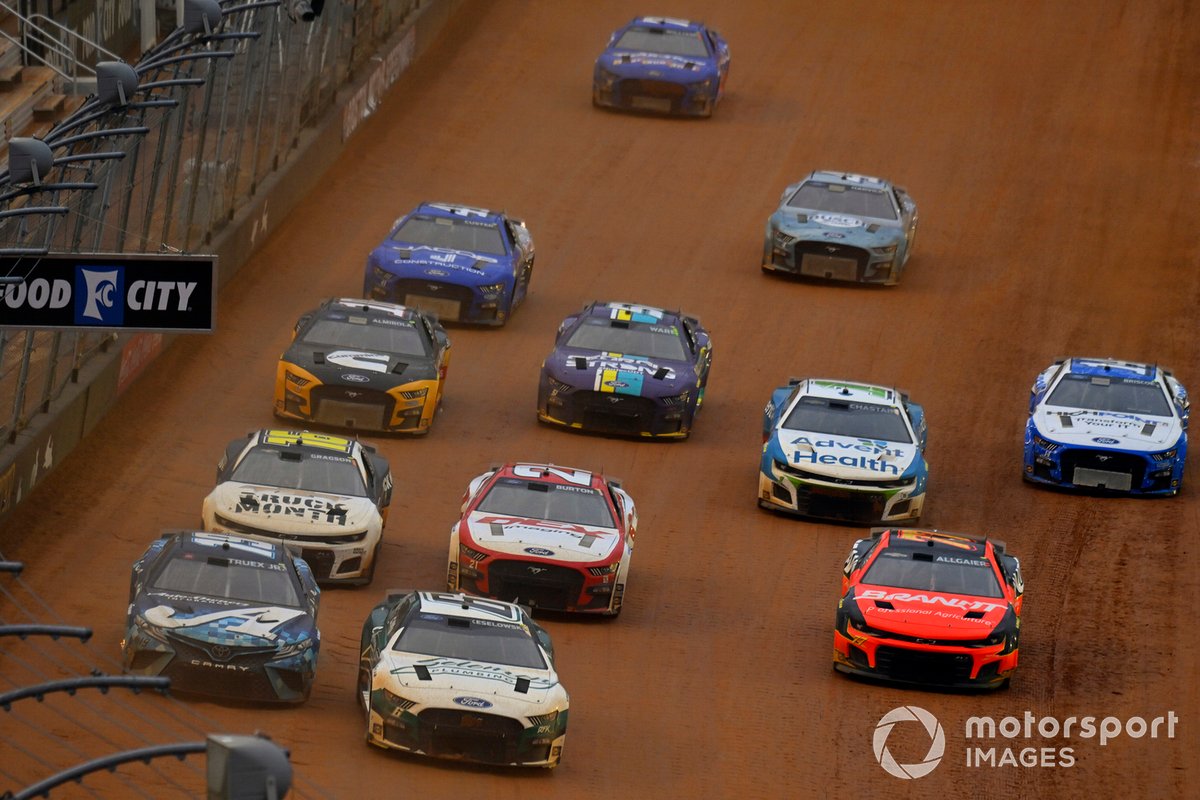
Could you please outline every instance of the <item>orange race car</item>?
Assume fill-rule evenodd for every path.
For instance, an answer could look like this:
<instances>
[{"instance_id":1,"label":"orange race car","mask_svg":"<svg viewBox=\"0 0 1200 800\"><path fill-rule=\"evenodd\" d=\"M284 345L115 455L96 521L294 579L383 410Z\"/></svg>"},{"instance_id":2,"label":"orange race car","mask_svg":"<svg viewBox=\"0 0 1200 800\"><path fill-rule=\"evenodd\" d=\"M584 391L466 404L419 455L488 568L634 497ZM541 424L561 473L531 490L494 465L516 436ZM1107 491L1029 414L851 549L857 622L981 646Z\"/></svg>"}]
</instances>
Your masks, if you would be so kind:
<instances>
[{"instance_id":1,"label":"orange race car","mask_svg":"<svg viewBox=\"0 0 1200 800\"><path fill-rule=\"evenodd\" d=\"M1018 558L1007 553L1001 541L933 530L882 528L872 529L871 538L857 540L845 563L834 634L834 668L848 674L898 682L958 688L1003 689L1017 666L1023 584Z\"/></svg>"}]
</instances>

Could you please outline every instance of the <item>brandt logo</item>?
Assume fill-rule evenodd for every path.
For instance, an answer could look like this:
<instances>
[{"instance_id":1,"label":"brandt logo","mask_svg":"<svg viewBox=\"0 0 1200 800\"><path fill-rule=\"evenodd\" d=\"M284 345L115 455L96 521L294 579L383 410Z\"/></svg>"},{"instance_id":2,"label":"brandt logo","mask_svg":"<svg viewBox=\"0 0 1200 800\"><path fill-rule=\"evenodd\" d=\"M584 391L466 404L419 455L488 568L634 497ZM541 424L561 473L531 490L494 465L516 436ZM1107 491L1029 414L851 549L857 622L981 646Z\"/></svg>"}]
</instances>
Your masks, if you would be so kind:
<instances>
[{"instance_id":1,"label":"brandt logo","mask_svg":"<svg viewBox=\"0 0 1200 800\"><path fill-rule=\"evenodd\" d=\"M893 709L883 716L877 724L873 736L873 750L877 761L884 770L895 777L903 779L914 779L923 777L933 771L941 761L945 748L945 736L942 727L936 718L925 709L915 706L901 706ZM895 725L901 722L918 722L923 726L930 739L930 746L922 761L910 764L898 764L887 747L887 740Z\"/></svg>"},{"instance_id":2,"label":"brandt logo","mask_svg":"<svg viewBox=\"0 0 1200 800\"><path fill-rule=\"evenodd\" d=\"M76 269L76 283L75 318L76 324L91 324L121 326L124 321L123 269L119 268L101 270L79 265Z\"/></svg>"}]
</instances>

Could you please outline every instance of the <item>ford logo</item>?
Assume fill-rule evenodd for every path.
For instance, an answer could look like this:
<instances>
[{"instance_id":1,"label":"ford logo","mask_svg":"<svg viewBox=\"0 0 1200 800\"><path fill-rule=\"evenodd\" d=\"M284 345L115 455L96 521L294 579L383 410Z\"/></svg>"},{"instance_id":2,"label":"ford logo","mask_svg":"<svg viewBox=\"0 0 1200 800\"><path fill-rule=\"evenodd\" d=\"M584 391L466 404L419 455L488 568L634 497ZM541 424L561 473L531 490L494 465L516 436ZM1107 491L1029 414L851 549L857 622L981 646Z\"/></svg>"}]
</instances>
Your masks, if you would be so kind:
<instances>
[{"instance_id":1,"label":"ford logo","mask_svg":"<svg viewBox=\"0 0 1200 800\"><path fill-rule=\"evenodd\" d=\"M628 383L617 380L604 381L604 385L609 387L616 388L626 388L630 385Z\"/></svg>"},{"instance_id":2,"label":"ford logo","mask_svg":"<svg viewBox=\"0 0 1200 800\"><path fill-rule=\"evenodd\" d=\"M1093 441L1099 444L1108 445L1116 445L1120 443L1118 439L1107 437L1094 437Z\"/></svg>"},{"instance_id":3,"label":"ford logo","mask_svg":"<svg viewBox=\"0 0 1200 800\"><path fill-rule=\"evenodd\" d=\"M364 383L370 381L370 377L368 376L357 374L345 374L340 377L346 381L357 383Z\"/></svg>"},{"instance_id":4,"label":"ford logo","mask_svg":"<svg viewBox=\"0 0 1200 800\"><path fill-rule=\"evenodd\" d=\"M426 275L438 277L446 276L450 273L444 270L435 268L425 270Z\"/></svg>"},{"instance_id":5,"label":"ford logo","mask_svg":"<svg viewBox=\"0 0 1200 800\"><path fill-rule=\"evenodd\" d=\"M492 703L484 699L468 696L460 696L453 698L453 702L466 707L480 709L486 709L492 707Z\"/></svg>"},{"instance_id":6,"label":"ford logo","mask_svg":"<svg viewBox=\"0 0 1200 800\"><path fill-rule=\"evenodd\" d=\"M549 557L554 555L554 551L545 548L533 547L528 547L524 549L527 554L544 557Z\"/></svg>"}]
</instances>

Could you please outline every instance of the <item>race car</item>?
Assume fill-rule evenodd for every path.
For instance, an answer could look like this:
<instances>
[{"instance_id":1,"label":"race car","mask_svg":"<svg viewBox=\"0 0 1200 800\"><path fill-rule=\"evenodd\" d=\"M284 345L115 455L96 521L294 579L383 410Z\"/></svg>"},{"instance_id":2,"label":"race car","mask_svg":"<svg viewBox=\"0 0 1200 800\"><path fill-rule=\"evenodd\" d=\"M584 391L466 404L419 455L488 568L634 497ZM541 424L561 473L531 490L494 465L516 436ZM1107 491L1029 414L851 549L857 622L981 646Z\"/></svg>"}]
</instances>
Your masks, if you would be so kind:
<instances>
[{"instance_id":1,"label":"race car","mask_svg":"<svg viewBox=\"0 0 1200 800\"><path fill-rule=\"evenodd\" d=\"M365 269L363 294L368 298L395 302L427 311L443 321L503 326L527 296L534 263L534 242L524 222L499 211L454 204L424 202L395 222L386 239L369 254Z\"/></svg>"},{"instance_id":2,"label":"race car","mask_svg":"<svg viewBox=\"0 0 1200 800\"><path fill-rule=\"evenodd\" d=\"M758 501L762 507L810 517L860 523L916 522L924 509L928 471L924 455L927 433L924 409L903 393L890 387L834 380L792 378L787 385L775 388L764 410Z\"/></svg>"},{"instance_id":3,"label":"race car","mask_svg":"<svg viewBox=\"0 0 1200 800\"><path fill-rule=\"evenodd\" d=\"M319 582L361 585L372 581L381 549L382 533L394 485L388 462L373 447L357 440L308 431L265 429L231 441L217 467L216 488L203 500L203 520L206 530L233 533L260 540L289 543L298 548Z\"/></svg>"},{"instance_id":4,"label":"race car","mask_svg":"<svg viewBox=\"0 0 1200 800\"><path fill-rule=\"evenodd\" d=\"M613 33L606 48L595 61L593 80L593 103L597 106L649 112L709 117L724 94L730 63L730 51L726 42L717 32L698 22L664 17L638 17Z\"/></svg>"},{"instance_id":5,"label":"race car","mask_svg":"<svg viewBox=\"0 0 1200 800\"><path fill-rule=\"evenodd\" d=\"M621 612L636 532L637 514L633 501L618 482L588 471L540 464L511 463L496 467L472 480L462 501L462 516L450 532L448 590L522 603L534 609L586 612L614 616Z\"/></svg>"},{"instance_id":6,"label":"race car","mask_svg":"<svg viewBox=\"0 0 1200 800\"><path fill-rule=\"evenodd\" d=\"M172 531L157 539L133 565L125 635L122 646L124 672L131 674L169 677L172 690L244 700L298 703L309 698L321 645L317 621L320 591L307 564L281 545L221 533Z\"/></svg>"},{"instance_id":7,"label":"race car","mask_svg":"<svg viewBox=\"0 0 1200 800\"><path fill-rule=\"evenodd\" d=\"M897 283L910 256L917 229L918 216L916 204L905 190L881 178L829 171L815 171L799 182L788 186L782 194L779 205L767 220L763 250L762 269L766 272L786 273L818 279L892 285Z\"/></svg>"},{"instance_id":8,"label":"race car","mask_svg":"<svg viewBox=\"0 0 1200 800\"><path fill-rule=\"evenodd\" d=\"M542 363L538 401L538 417L542 422L580 430L619 435L682 439L688 437L703 400L712 357L711 337L696 318L655 307L612 302L593 302L560 323L554 351Z\"/></svg>"},{"instance_id":9,"label":"race car","mask_svg":"<svg viewBox=\"0 0 1200 800\"><path fill-rule=\"evenodd\" d=\"M1176 495L1181 488L1187 452L1187 431L1190 406L1187 391L1171 373L1160 366L1109 359L1071 358L1058 360L1038 375L1032 388L1024 440L1024 477L1027 481L1064 487L1142 495Z\"/></svg>"},{"instance_id":10,"label":"race car","mask_svg":"<svg viewBox=\"0 0 1200 800\"><path fill-rule=\"evenodd\" d=\"M842 593L836 615L833 658L835 670L854 675L896 682L958 688L998 689L1007 686L1018 664L1018 644L1024 587L1019 561L997 540L931 530L880 528L871 531L871 538L856 540L843 568Z\"/></svg>"},{"instance_id":11,"label":"race car","mask_svg":"<svg viewBox=\"0 0 1200 800\"><path fill-rule=\"evenodd\" d=\"M440 404L450 357L450 341L438 321L415 309L383 302L341 298L329 300L299 317L292 343L278 363L274 407L277 416L340 427L420 434L428 433Z\"/></svg>"},{"instance_id":12,"label":"race car","mask_svg":"<svg viewBox=\"0 0 1200 800\"><path fill-rule=\"evenodd\" d=\"M425 755L496 765L556 767L561 759L568 721L569 697L553 666L554 654L550 636L518 605L456 593L396 592L372 609L362 629L357 693L367 716L367 744Z\"/></svg>"}]
</instances>

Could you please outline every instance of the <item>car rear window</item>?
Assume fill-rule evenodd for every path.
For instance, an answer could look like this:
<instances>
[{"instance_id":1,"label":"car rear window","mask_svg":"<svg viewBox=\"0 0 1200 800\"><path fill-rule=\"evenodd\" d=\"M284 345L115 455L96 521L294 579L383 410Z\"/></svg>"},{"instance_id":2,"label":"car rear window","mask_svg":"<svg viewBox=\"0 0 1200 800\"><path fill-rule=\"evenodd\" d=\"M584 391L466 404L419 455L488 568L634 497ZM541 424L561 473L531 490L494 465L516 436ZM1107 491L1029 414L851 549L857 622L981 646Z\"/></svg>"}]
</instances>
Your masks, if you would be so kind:
<instances>
[{"instance_id":1,"label":"car rear window","mask_svg":"<svg viewBox=\"0 0 1200 800\"><path fill-rule=\"evenodd\" d=\"M888 220L897 220L897 213L891 200L883 190L816 181L805 181L786 203L789 208L812 210L855 217L864 217Z\"/></svg>"},{"instance_id":2,"label":"car rear window","mask_svg":"<svg viewBox=\"0 0 1200 800\"><path fill-rule=\"evenodd\" d=\"M392 241L424 246L504 256L507 252L502 234L498 225L494 223L460 220L443 217L416 215L406 220L392 236Z\"/></svg>"}]
</instances>

